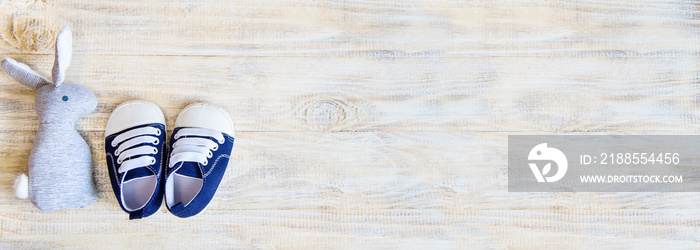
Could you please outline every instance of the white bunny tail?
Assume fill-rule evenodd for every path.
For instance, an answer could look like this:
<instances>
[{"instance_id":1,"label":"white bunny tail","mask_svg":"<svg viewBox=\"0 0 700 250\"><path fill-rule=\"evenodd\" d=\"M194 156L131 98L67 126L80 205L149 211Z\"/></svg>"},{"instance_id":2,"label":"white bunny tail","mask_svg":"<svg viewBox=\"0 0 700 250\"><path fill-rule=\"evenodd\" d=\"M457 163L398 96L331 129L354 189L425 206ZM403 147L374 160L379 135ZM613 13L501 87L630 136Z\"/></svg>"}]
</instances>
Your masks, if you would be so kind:
<instances>
[{"instance_id":1,"label":"white bunny tail","mask_svg":"<svg viewBox=\"0 0 700 250\"><path fill-rule=\"evenodd\" d=\"M15 194L16 197L20 199L27 199L29 195L29 185L28 178L26 174L22 173L16 179L13 186Z\"/></svg>"},{"instance_id":2,"label":"white bunny tail","mask_svg":"<svg viewBox=\"0 0 700 250\"><path fill-rule=\"evenodd\" d=\"M72 53L72 34L70 28L66 26L61 30L57 36L56 40L55 49L55 58L54 65L52 71L52 78L54 83L56 87L60 86L63 82L65 77L65 73L71 61Z\"/></svg>"}]
</instances>

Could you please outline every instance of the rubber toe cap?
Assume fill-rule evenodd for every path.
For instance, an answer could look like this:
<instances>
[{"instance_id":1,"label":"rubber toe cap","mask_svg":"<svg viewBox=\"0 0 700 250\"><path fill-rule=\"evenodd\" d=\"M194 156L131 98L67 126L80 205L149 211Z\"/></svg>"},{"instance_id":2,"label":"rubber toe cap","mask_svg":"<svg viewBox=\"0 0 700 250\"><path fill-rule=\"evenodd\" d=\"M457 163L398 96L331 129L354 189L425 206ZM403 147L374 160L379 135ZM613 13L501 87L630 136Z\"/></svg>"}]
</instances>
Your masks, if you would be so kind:
<instances>
[{"instance_id":1,"label":"rubber toe cap","mask_svg":"<svg viewBox=\"0 0 700 250\"><path fill-rule=\"evenodd\" d=\"M154 103L143 101L128 101L118 106L111 114L107 122L105 133L105 137L129 128L140 125L158 123L165 124L165 118L160 108Z\"/></svg>"},{"instance_id":2,"label":"rubber toe cap","mask_svg":"<svg viewBox=\"0 0 700 250\"><path fill-rule=\"evenodd\" d=\"M176 120L175 125L176 128L184 127L203 128L210 129L222 132L234 137L234 129L232 120L228 112L222 108L216 105L208 103L195 103L188 106L181 111Z\"/></svg>"}]
</instances>

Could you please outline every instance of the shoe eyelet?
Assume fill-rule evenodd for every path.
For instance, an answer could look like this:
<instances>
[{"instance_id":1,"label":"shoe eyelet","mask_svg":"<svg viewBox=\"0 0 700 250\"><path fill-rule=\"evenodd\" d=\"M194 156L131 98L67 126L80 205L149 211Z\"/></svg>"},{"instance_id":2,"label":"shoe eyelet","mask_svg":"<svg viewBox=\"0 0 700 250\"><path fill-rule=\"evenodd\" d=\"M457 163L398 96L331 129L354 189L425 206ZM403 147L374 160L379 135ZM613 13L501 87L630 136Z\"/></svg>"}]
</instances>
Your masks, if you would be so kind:
<instances>
[{"instance_id":1,"label":"shoe eyelet","mask_svg":"<svg viewBox=\"0 0 700 250\"><path fill-rule=\"evenodd\" d=\"M156 162L156 160L155 159L151 159L151 164L155 164Z\"/></svg>"},{"instance_id":2,"label":"shoe eyelet","mask_svg":"<svg viewBox=\"0 0 700 250\"><path fill-rule=\"evenodd\" d=\"M158 153L158 150L155 148L153 148L153 153L156 154Z\"/></svg>"},{"instance_id":3,"label":"shoe eyelet","mask_svg":"<svg viewBox=\"0 0 700 250\"><path fill-rule=\"evenodd\" d=\"M203 165L206 165L204 166L208 165L208 161L206 159L203 163Z\"/></svg>"},{"instance_id":4,"label":"shoe eyelet","mask_svg":"<svg viewBox=\"0 0 700 250\"><path fill-rule=\"evenodd\" d=\"M157 136L161 135L161 132L158 128L156 131L156 135L159 135Z\"/></svg>"},{"instance_id":5,"label":"shoe eyelet","mask_svg":"<svg viewBox=\"0 0 700 250\"><path fill-rule=\"evenodd\" d=\"M217 146L219 145L215 145L213 148L214 151L217 151L219 147Z\"/></svg>"},{"instance_id":6,"label":"shoe eyelet","mask_svg":"<svg viewBox=\"0 0 700 250\"><path fill-rule=\"evenodd\" d=\"M123 163L122 162L122 161L118 159L117 162L119 164Z\"/></svg>"},{"instance_id":7,"label":"shoe eyelet","mask_svg":"<svg viewBox=\"0 0 700 250\"><path fill-rule=\"evenodd\" d=\"M157 144L155 145L159 144L159 140L157 137L156 140L155 139L154 144Z\"/></svg>"},{"instance_id":8,"label":"shoe eyelet","mask_svg":"<svg viewBox=\"0 0 700 250\"><path fill-rule=\"evenodd\" d=\"M207 158L208 157L209 158L213 157L213 153L210 151L209 150Z\"/></svg>"}]
</instances>

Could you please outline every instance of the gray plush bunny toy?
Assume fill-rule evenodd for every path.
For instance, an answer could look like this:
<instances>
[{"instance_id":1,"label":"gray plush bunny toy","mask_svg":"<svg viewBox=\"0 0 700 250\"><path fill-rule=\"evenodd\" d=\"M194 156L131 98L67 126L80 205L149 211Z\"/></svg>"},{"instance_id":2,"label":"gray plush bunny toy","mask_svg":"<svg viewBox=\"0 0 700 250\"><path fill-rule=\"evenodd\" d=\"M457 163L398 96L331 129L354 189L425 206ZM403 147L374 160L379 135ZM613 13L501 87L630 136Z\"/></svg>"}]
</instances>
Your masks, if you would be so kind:
<instances>
[{"instance_id":1,"label":"gray plush bunny toy","mask_svg":"<svg viewBox=\"0 0 700 250\"><path fill-rule=\"evenodd\" d=\"M92 177L92 157L89 146L75 129L75 123L80 117L90 114L95 110L97 103L95 96L90 90L81 86L64 82L65 72L70 63L72 54L72 37L70 29L66 27L57 35L55 47L56 52L52 75L53 83L32 70L26 65L7 58L1 62L1 66L6 73L20 83L36 90L35 107L40 124L28 161L28 178L22 173L15 182L15 193L20 198L30 198L34 205L40 209L46 211L85 207L95 202L96 198L95 189Z\"/></svg>"}]
</instances>

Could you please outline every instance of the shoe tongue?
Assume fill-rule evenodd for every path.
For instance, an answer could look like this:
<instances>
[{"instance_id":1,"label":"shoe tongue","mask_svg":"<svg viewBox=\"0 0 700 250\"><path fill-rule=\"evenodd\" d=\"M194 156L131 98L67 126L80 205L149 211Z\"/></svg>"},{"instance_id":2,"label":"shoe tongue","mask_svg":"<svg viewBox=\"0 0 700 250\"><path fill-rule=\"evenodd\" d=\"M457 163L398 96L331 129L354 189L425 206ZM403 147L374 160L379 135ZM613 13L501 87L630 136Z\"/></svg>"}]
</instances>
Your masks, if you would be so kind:
<instances>
[{"instance_id":1,"label":"shoe tongue","mask_svg":"<svg viewBox=\"0 0 700 250\"><path fill-rule=\"evenodd\" d=\"M155 174L147 168L145 167L140 167L142 168L138 168L127 171L126 174L123 179L124 179L124 182L134 179L152 175Z\"/></svg>"},{"instance_id":2,"label":"shoe tongue","mask_svg":"<svg viewBox=\"0 0 700 250\"><path fill-rule=\"evenodd\" d=\"M183 162L181 166L174 172L180 175L196 178L202 178L201 170L198 163L192 162Z\"/></svg>"}]
</instances>

